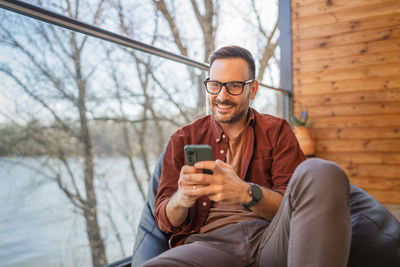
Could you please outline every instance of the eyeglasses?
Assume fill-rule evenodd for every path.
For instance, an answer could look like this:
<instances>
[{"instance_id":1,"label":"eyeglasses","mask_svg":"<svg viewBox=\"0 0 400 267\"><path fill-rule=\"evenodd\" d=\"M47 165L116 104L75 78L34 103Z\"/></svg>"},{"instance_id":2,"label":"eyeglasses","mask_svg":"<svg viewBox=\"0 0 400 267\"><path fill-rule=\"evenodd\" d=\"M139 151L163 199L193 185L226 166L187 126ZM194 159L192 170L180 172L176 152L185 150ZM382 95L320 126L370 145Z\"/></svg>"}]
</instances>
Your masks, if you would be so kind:
<instances>
[{"instance_id":1,"label":"eyeglasses","mask_svg":"<svg viewBox=\"0 0 400 267\"><path fill-rule=\"evenodd\" d=\"M251 83L255 80L241 81L234 81L223 83L218 81L210 80L210 78L207 78L204 82L207 92L214 95L219 94L222 88L224 85L226 89L229 94L234 95L238 95L242 94L244 86L247 84Z\"/></svg>"}]
</instances>

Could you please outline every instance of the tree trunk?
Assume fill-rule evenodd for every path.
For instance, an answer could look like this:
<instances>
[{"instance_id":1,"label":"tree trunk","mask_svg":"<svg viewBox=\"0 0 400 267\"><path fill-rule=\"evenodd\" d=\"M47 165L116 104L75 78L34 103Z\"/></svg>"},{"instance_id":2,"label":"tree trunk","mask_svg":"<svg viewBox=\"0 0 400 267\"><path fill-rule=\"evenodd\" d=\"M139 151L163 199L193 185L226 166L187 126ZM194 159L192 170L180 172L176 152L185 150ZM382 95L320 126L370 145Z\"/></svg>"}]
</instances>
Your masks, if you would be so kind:
<instances>
[{"instance_id":1,"label":"tree trunk","mask_svg":"<svg viewBox=\"0 0 400 267\"><path fill-rule=\"evenodd\" d=\"M81 130L81 141L83 145L84 159L84 176L86 196L87 198L84 210L84 215L86 222L87 232L91 250L93 267L102 266L106 264L107 262L105 251L104 242L101 236L101 231L98 224L97 211L97 200L94 185L94 170L93 157L92 144L89 127L87 122L86 109L82 95L84 95L84 89L80 88L80 94L78 106L79 107Z\"/></svg>"},{"instance_id":2,"label":"tree trunk","mask_svg":"<svg viewBox=\"0 0 400 267\"><path fill-rule=\"evenodd\" d=\"M87 110L85 101L86 93L86 82L82 77L81 67L80 50L76 49L74 55L74 59L76 71L76 80L79 90L79 96L77 106L79 111L80 125L80 140L83 147L84 161L84 177L86 197L86 202L84 208L84 215L86 222L87 233L91 250L93 266L97 267L107 264L104 242L102 238L97 216L97 200L94 185L94 174L93 151L92 143L87 116ZM74 34L73 32L72 37L75 42Z\"/></svg>"}]
</instances>

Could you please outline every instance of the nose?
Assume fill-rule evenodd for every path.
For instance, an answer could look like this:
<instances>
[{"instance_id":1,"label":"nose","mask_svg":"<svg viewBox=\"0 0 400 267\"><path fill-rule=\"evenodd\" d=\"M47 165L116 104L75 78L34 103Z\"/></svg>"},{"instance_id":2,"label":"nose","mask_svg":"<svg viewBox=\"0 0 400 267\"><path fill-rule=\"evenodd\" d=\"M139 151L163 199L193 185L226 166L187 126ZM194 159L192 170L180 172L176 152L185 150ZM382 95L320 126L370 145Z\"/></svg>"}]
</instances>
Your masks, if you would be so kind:
<instances>
[{"instance_id":1,"label":"nose","mask_svg":"<svg viewBox=\"0 0 400 267\"><path fill-rule=\"evenodd\" d=\"M217 99L221 101L221 102L225 100L230 98L230 94L229 94L225 85L223 85L220 92L219 93L217 97Z\"/></svg>"}]
</instances>

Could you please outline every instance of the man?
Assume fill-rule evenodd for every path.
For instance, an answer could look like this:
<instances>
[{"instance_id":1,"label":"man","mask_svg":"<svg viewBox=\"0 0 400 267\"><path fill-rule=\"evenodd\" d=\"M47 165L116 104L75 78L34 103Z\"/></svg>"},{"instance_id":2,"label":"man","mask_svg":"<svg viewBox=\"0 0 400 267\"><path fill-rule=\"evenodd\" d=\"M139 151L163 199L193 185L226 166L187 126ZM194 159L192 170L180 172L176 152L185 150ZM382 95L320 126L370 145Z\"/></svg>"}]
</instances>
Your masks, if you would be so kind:
<instances>
[{"instance_id":1,"label":"man","mask_svg":"<svg viewBox=\"0 0 400 267\"><path fill-rule=\"evenodd\" d=\"M210 58L210 78L204 82L212 115L203 117L180 129L172 135L165 153L156 204L155 218L160 230L171 234L169 250L144 264L146 266L346 266L349 252L351 231L349 208L349 182L342 169L332 162L315 159L306 161L293 133L285 120L268 115L260 114L248 106L257 93L258 83L255 79L255 66L251 53L245 49L235 46L228 46L215 51ZM187 144L209 144L212 148L215 161L197 162L194 167L185 165L183 146ZM213 174L202 173L203 168L212 170Z\"/></svg>"}]
</instances>

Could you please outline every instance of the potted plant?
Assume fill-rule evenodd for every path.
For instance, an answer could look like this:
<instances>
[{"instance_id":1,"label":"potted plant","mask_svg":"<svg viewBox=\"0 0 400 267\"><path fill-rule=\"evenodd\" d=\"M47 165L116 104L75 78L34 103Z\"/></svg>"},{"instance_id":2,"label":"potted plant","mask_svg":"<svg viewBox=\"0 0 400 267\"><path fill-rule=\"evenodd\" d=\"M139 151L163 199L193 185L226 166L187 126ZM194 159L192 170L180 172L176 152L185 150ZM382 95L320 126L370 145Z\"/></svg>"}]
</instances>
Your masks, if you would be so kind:
<instances>
[{"instance_id":1,"label":"potted plant","mask_svg":"<svg viewBox=\"0 0 400 267\"><path fill-rule=\"evenodd\" d=\"M292 117L293 121L294 128L294 132L298 141L303 152L306 156L311 157L315 155L315 147L314 140L311 134L309 126L311 124L309 120L308 113L307 111L301 110L299 116L297 117L293 115Z\"/></svg>"}]
</instances>

